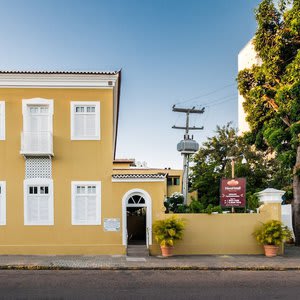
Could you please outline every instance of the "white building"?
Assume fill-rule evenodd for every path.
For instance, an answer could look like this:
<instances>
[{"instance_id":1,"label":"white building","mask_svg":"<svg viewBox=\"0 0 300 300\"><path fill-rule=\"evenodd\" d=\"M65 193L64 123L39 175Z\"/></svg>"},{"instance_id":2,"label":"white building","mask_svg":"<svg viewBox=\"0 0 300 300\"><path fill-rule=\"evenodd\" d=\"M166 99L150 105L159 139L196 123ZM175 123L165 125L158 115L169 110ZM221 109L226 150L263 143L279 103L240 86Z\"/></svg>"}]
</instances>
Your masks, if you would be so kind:
<instances>
[{"instance_id":1,"label":"white building","mask_svg":"<svg viewBox=\"0 0 300 300\"><path fill-rule=\"evenodd\" d=\"M250 68L254 65L259 64L261 64L261 60L258 56L254 48L253 42L252 38L240 52L239 51L238 58L238 71L240 71L246 68ZM244 132L249 131L249 126L247 122L246 121L246 115L244 111L243 106L244 98L239 93L238 98L238 131L240 135Z\"/></svg>"}]
</instances>

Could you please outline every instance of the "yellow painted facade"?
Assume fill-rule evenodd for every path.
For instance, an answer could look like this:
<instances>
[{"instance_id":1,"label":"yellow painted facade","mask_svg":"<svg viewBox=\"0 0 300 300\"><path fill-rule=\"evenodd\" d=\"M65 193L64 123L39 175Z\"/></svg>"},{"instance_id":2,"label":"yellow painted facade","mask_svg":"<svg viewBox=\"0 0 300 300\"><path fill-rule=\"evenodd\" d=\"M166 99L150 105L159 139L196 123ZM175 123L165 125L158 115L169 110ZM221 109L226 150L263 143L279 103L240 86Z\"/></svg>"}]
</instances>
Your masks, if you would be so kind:
<instances>
[{"instance_id":1,"label":"yellow painted facade","mask_svg":"<svg viewBox=\"0 0 300 300\"><path fill-rule=\"evenodd\" d=\"M185 230L183 240L179 241L175 244L174 253L178 255L209 254L217 255L224 254L264 254L263 247L257 243L252 234L255 228L259 227L263 223L271 219L281 220L281 204L268 204L260 207L260 213L246 214L241 214L237 213L233 214L175 214L178 218L182 218L185 222ZM159 246L155 244L150 249L151 255L158 255L160 252ZM162 214L156 219L161 219L169 217L170 215ZM283 248L280 249L282 254Z\"/></svg>"},{"instance_id":2,"label":"yellow painted facade","mask_svg":"<svg viewBox=\"0 0 300 300\"><path fill-rule=\"evenodd\" d=\"M5 140L0 140L0 181L6 181L6 224L0 227L0 254L125 254L126 247L122 242L122 228L115 232L104 230L104 219L109 218L119 219L122 224L122 198L127 191L133 188L138 188L149 193L154 209L161 208L164 198L167 194L167 187L165 178L150 182L112 182L112 175L117 173L146 174L168 173L163 170L130 168L130 162L114 161L116 131L118 112L120 73L110 74L86 74L82 73L66 74L20 74L8 73L0 74L0 100L5 102ZM20 154L21 146L21 133L23 129L22 99L53 99L53 147L52 168L54 211L54 225L24 225L24 196L25 162L27 157ZM71 220L72 216L71 181L101 181L101 225L72 225ZM70 105L71 101L95 101L100 103L100 120L101 140L71 140L71 120ZM103 87L98 85L97 80L103 83ZM181 171L177 171L180 177Z\"/></svg>"},{"instance_id":3,"label":"yellow painted facade","mask_svg":"<svg viewBox=\"0 0 300 300\"><path fill-rule=\"evenodd\" d=\"M146 243L152 254L158 254L159 250L152 234L152 221L169 216L164 214L163 200L175 192L180 192L182 185L182 170L139 168L135 167L134 160L119 160L115 158L117 135L121 72L106 73L65 72L0 72L0 192L0 254L126 254L128 231L128 215L138 209L141 219L145 218ZM27 166L35 174L35 167L28 166L30 159L38 159L40 154L20 154L21 146L21 134L24 129L24 100L52 101L53 105L53 157L51 151L45 155L51 162L51 178L53 182L53 224L41 225L42 224L25 225L25 193L34 193L25 184ZM273 218L280 219L280 208L270 204L263 207L261 214L209 215L182 215L188 220L184 240L178 243L176 254L214 254L237 253L241 254L262 253L250 234L258 222ZM75 225L71 216L77 215L72 203L72 182L101 182L100 194L96 196L101 222L93 225ZM85 103L98 103L100 108L100 139L75 140L71 138L72 101L79 101L85 107ZM39 180L42 175L31 175L30 180ZM5 138L1 140L3 128L3 119L5 126ZM2 206L5 192L6 209ZM44 208L39 204L40 215ZM1 224L4 212L6 220ZM6 183L6 192L3 186L1 182Z\"/></svg>"}]
</instances>

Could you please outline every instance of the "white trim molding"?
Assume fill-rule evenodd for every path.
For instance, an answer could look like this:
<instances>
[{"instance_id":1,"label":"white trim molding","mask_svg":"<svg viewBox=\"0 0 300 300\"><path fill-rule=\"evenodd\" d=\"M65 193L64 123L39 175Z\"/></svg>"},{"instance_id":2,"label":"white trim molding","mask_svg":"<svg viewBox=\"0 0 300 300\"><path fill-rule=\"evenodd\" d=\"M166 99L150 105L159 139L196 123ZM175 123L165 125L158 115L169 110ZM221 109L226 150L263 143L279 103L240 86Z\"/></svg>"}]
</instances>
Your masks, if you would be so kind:
<instances>
[{"instance_id":1,"label":"white trim molding","mask_svg":"<svg viewBox=\"0 0 300 300\"><path fill-rule=\"evenodd\" d=\"M1 128L0 133L0 140L5 140L6 138L6 128L5 123L6 125L5 108L5 101L0 101L0 130Z\"/></svg>"},{"instance_id":2,"label":"white trim molding","mask_svg":"<svg viewBox=\"0 0 300 300\"><path fill-rule=\"evenodd\" d=\"M164 182L166 178L166 174L162 174L158 173L160 174L113 174L112 177L112 182Z\"/></svg>"},{"instance_id":3,"label":"white trim molding","mask_svg":"<svg viewBox=\"0 0 300 300\"><path fill-rule=\"evenodd\" d=\"M23 116L28 113L27 108L28 105L44 105L48 106L49 110L49 114L53 115L54 111L53 106L53 99L37 98L32 98L30 99L23 99L22 102L22 112Z\"/></svg>"},{"instance_id":4,"label":"white trim molding","mask_svg":"<svg viewBox=\"0 0 300 300\"><path fill-rule=\"evenodd\" d=\"M71 123L71 140L100 140L101 138L101 129L100 122L101 124L100 107L100 103L99 99L94 101L71 101L70 106L70 111L71 117L70 115ZM75 107L77 106L95 106L95 136L76 136L75 133Z\"/></svg>"},{"instance_id":5,"label":"white trim molding","mask_svg":"<svg viewBox=\"0 0 300 300\"><path fill-rule=\"evenodd\" d=\"M22 102L23 125L23 130L24 132L28 131L29 123L28 125L29 117L29 112L28 107L32 105L43 105L48 107L49 119L48 127L50 132L53 133L53 116L54 110L53 99L36 98L32 98L30 99L23 99Z\"/></svg>"},{"instance_id":6,"label":"white trim molding","mask_svg":"<svg viewBox=\"0 0 300 300\"><path fill-rule=\"evenodd\" d=\"M37 226L45 226L54 225L54 207L53 186L53 181L52 179L42 178L34 178L30 179L25 179L24 182L24 225ZM28 187L31 186L37 186L35 187L43 186L47 186L49 190L48 191L49 198L48 201L48 210L49 218L47 222L45 221L46 222L41 221L33 222L29 220L28 201Z\"/></svg>"},{"instance_id":7,"label":"white trim molding","mask_svg":"<svg viewBox=\"0 0 300 300\"><path fill-rule=\"evenodd\" d=\"M29 99L23 99L22 102L23 126L23 130L21 134L21 148L20 153L24 155L31 155L36 156L49 155L53 156L53 120L54 108L53 99L35 98ZM30 117L31 118L30 110L32 106L39 106L41 110L43 107L47 107L47 113L42 114L47 117L48 121L47 131L42 131L42 128L37 128L32 132ZM38 125L41 127L41 124Z\"/></svg>"},{"instance_id":8,"label":"white trim molding","mask_svg":"<svg viewBox=\"0 0 300 300\"><path fill-rule=\"evenodd\" d=\"M48 74L39 72L37 73L0 73L0 87L7 88L74 88L100 88L111 89L115 86L119 76L118 74L90 74L78 73L68 74L60 73L54 74L56 73Z\"/></svg>"},{"instance_id":9,"label":"white trim molding","mask_svg":"<svg viewBox=\"0 0 300 300\"><path fill-rule=\"evenodd\" d=\"M0 181L1 192L0 197L0 225L6 225L6 181Z\"/></svg>"},{"instance_id":10,"label":"white trim molding","mask_svg":"<svg viewBox=\"0 0 300 300\"><path fill-rule=\"evenodd\" d=\"M72 181L71 184L71 206L72 210L71 217L71 224L74 225L101 225L101 181ZM95 195L96 197L95 209L96 213L96 220L92 221L87 220L79 222L80 221L76 220L75 214L76 208L75 198L77 194L76 190L77 186L86 188L84 189L86 190L90 185L90 187L95 186L96 188L96 192L91 194L87 193L83 193L82 196Z\"/></svg>"},{"instance_id":11,"label":"white trim molding","mask_svg":"<svg viewBox=\"0 0 300 300\"><path fill-rule=\"evenodd\" d=\"M145 178L129 178L125 179L119 178L112 178L112 182L125 182L123 183L130 182L163 182L166 180L164 179Z\"/></svg>"},{"instance_id":12,"label":"white trim molding","mask_svg":"<svg viewBox=\"0 0 300 300\"><path fill-rule=\"evenodd\" d=\"M152 201L150 196L149 193L144 190L140 189L132 189L125 193L122 199L122 241L123 245L127 246L127 211L128 201L132 196L137 195L142 196L145 200L145 204L143 205L139 204L134 206L141 207L146 207L146 238L147 246L152 245Z\"/></svg>"}]
</instances>

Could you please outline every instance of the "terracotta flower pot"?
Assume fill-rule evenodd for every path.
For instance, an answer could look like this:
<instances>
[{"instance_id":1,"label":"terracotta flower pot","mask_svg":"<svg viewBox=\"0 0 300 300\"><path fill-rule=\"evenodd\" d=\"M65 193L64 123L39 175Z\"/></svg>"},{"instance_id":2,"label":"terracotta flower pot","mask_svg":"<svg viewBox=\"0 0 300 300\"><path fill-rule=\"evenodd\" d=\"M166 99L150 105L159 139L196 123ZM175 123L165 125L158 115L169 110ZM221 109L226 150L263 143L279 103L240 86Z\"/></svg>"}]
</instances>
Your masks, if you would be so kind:
<instances>
[{"instance_id":1,"label":"terracotta flower pot","mask_svg":"<svg viewBox=\"0 0 300 300\"><path fill-rule=\"evenodd\" d=\"M273 245L264 245L265 255L265 256L269 257L273 257L276 256L279 248L279 246Z\"/></svg>"},{"instance_id":2,"label":"terracotta flower pot","mask_svg":"<svg viewBox=\"0 0 300 300\"><path fill-rule=\"evenodd\" d=\"M173 251L174 247L170 246L160 246L161 248L161 252L163 257L169 257L173 255Z\"/></svg>"}]
</instances>

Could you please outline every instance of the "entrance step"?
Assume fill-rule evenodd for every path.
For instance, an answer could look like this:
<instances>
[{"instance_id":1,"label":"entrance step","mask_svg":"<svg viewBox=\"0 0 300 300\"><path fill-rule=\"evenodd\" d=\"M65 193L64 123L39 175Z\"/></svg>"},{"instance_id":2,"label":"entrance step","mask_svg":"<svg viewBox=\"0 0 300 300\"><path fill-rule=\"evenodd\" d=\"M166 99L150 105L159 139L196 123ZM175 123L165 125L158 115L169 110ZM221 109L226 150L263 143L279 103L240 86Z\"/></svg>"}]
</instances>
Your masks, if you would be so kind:
<instances>
[{"instance_id":1,"label":"entrance step","mask_svg":"<svg viewBox=\"0 0 300 300\"><path fill-rule=\"evenodd\" d=\"M127 256L134 257L144 257L149 256L149 251L146 246L147 245L128 245L127 248Z\"/></svg>"}]
</instances>

